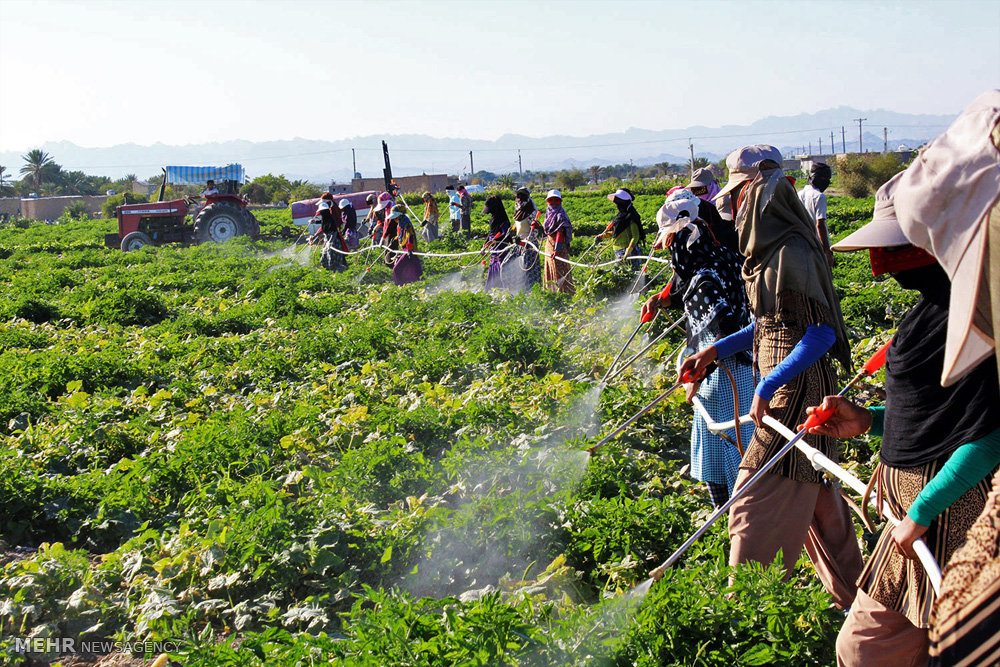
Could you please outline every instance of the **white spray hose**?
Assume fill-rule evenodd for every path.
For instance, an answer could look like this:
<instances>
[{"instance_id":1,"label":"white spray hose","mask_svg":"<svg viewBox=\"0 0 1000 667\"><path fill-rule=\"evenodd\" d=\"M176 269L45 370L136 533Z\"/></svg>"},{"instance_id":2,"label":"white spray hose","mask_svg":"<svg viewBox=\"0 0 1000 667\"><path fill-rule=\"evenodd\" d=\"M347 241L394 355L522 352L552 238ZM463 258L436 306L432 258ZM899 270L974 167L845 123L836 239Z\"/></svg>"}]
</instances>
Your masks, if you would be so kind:
<instances>
[{"instance_id":1,"label":"white spray hose","mask_svg":"<svg viewBox=\"0 0 1000 667\"><path fill-rule=\"evenodd\" d=\"M794 444L817 470L825 470L860 495L864 500L867 489L865 484L858 478L834 462L817 449L806 443L801 438ZM921 539L913 542L913 548L921 563L936 594L940 594L942 576L940 568L925 542ZM705 420L709 430L714 433L735 428L736 419L725 422L715 422L699 397L694 396L692 403ZM763 421L787 440L793 439L796 434L770 415L765 415ZM900 523L885 500L878 511L894 526ZM750 415L743 415L738 420L740 424L752 422Z\"/></svg>"}]
</instances>

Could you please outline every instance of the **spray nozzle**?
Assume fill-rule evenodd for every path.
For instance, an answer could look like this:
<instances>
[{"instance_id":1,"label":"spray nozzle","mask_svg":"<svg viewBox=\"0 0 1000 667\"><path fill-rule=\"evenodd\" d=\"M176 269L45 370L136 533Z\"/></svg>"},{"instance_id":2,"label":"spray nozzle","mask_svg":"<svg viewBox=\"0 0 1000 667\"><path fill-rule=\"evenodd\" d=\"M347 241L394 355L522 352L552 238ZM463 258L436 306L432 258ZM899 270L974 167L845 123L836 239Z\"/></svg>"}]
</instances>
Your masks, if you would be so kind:
<instances>
[{"instance_id":1,"label":"spray nozzle","mask_svg":"<svg viewBox=\"0 0 1000 667\"><path fill-rule=\"evenodd\" d=\"M662 578L665 573L666 568L662 565L652 570L649 574L650 578L654 581L658 581Z\"/></svg>"}]
</instances>

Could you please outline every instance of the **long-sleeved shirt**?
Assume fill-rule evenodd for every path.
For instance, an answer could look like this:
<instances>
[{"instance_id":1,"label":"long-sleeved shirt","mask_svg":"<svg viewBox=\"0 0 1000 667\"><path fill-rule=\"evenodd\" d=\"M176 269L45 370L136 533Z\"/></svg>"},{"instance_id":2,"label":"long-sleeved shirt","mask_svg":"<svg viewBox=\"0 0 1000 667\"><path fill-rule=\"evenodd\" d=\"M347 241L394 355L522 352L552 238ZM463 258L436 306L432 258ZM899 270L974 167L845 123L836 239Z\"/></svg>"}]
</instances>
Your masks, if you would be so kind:
<instances>
[{"instance_id":1,"label":"long-sleeved shirt","mask_svg":"<svg viewBox=\"0 0 1000 667\"><path fill-rule=\"evenodd\" d=\"M1000 463L1000 428L978 439L960 446L953 452L944 465L920 492L908 511L907 516L920 526L927 526L949 506L993 471ZM872 416L871 434L881 436L883 432L885 407L873 407L868 409Z\"/></svg>"},{"instance_id":2,"label":"long-sleeved shirt","mask_svg":"<svg viewBox=\"0 0 1000 667\"><path fill-rule=\"evenodd\" d=\"M616 249L628 249L630 245L637 245L641 239L641 231L636 223L632 222L619 234L613 238L613 247Z\"/></svg>"},{"instance_id":3,"label":"long-sleeved shirt","mask_svg":"<svg viewBox=\"0 0 1000 667\"><path fill-rule=\"evenodd\" d=\"M769 401L777 389L791 381L795 377L822 357L832 346L836 340L836 332L829 325L818 324L807 327L806 332L786 358L756 385L755 394ZM752 349L755 327L755 322L751 322L747 327L715 343L718 358L723 359L739 352Z\"/></svg>"},{"instance_id":4,"label":"long-sleeved shirt","mask_svg":"<svg viewBox=\"0 0 1000 667\"><path fill-rule=\"evenodd\" d=\"M460 220L462 213L462 197L457 192L453 192L448 195L449 203L449 220Z\"/></svg>"}]
</instances>

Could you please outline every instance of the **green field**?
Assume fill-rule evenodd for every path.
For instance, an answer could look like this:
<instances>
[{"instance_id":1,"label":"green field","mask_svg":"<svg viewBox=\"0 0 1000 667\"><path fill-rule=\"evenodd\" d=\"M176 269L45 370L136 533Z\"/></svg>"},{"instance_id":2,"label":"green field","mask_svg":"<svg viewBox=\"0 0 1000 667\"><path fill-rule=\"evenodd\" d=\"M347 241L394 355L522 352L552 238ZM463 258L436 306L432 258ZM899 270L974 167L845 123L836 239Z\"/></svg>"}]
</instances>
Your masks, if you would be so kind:
<instances>
[{"instance_id":1,"label":"green field","mask_svg":"<svg viewBox=\"0 0 1000 667\"><path fill-rule=\"evenodd\" d=\"M684 475L691 408L676 394L592 460L582 451L674 380L662 362L682 339L676 332L652 351L651 359L599 394L596 383L637 321L638 304L621 298L631 278L616 270L601 271L573 298L539 291L515 296L481 293L483 266L466 258L425 260L425 280L399 289L381 264L366 273L364 254L343 275L324 272L308 249L241 239L219 246L147 248L130 254L102 247L115 223L107 220L0 230L0 650L9 651L18 636L172 640L183 665L343 664L348 665L828 665L843 614L833 608L805 562L788 585L776 569L742 568L729 587L724 524L719 524L644 596L628 595L710 512L706 491ZM871 352L912 300L892 283L871 279L866 256L842 257L834 273L859 360ZM566 207L577 228L573 254L582 253L615 212L603 195L566 195ZM831 199L830 234L838 238L867 219L872 200ZM848 444L848 461L864 470L871 465L876 443L863 437ZM482 241L446 238L420 250L478 249ZM287 210L260 213L264 231L291 223ZM662 194L647 194L636 203L650 224ZM478 201L473 231L486 235Z\"/></svg>"}]
</instances>

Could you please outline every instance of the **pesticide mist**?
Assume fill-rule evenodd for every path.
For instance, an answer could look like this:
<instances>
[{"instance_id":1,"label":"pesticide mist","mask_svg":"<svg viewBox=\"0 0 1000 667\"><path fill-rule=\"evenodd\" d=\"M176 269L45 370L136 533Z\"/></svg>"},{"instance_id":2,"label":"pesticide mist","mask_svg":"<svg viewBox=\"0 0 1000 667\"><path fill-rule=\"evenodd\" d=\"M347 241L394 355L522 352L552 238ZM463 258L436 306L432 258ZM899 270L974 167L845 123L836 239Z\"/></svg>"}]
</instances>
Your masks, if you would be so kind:
<instances>
[{"instance_id":1,"label":"pesticide mist","mask_svg":"<svg viewBox=\"0 0 1000 667\"><path fill-rule=\"evenodd\" d=\"M446 525L429 534L423 542L424 557L398 587L419 596L436 597L459 595L473 599L509 583L523 581L530 570L544 570L549 560L545 549L548 537L559 520L553 504L561 493L569 492L585 476L590 455L573 442L594 435L602 427L597 408L602 386L595 386L569 402L556 418L557 427L542 437L523 435L514 439L499 461L486 461L459 483L459 505Z\"/></svg>"}]
</instances>

